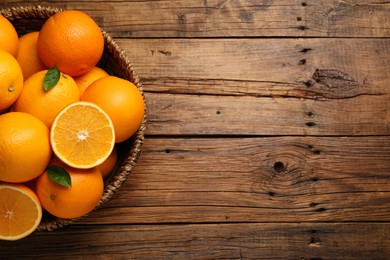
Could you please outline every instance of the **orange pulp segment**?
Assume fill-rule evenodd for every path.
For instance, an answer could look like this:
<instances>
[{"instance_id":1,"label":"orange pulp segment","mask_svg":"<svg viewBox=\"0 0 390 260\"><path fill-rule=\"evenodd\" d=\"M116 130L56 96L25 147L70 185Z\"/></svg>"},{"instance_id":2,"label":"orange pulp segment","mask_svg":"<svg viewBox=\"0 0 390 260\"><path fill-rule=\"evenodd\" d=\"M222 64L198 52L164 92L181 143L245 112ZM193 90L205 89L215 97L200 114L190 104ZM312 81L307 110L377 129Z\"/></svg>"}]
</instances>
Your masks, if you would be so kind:
<instances>
[{"instance_id":1,"label":"orange pulp segment","mask_svg":"<svg viewBox=\"0 0 390 260\"><path fill-rule=\"evenodd\" d=\"M104 162L110 154L114 147L115 139L114 127L110 118L101 108L94 104L87 102L75 102L62 110L55 119L50 132L50 138L53 150L57 157L66 164L72 167L82 169L86 169L94 167Z\"/></svg>"},{"instance_id":2,"label":"orange pulp segment","mask_svg":"<svg viewBox=\"0 0 390 260\"><path fill-rule=\"evenodd\" d=\"M26 186L21 184L16 184L0 183L0 239L5 240L17 240L25 237L35 231L42 218L42 207L36 194Z\"/></svg>"}]
</instances>

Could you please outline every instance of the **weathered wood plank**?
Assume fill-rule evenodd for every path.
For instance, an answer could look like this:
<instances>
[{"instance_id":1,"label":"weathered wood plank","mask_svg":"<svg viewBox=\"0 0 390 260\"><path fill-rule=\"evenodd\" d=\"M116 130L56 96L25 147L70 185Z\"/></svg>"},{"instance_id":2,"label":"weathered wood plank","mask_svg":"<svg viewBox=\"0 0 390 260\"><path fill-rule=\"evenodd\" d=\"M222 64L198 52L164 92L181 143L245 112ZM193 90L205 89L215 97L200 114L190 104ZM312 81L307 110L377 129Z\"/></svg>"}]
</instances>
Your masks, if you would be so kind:
<instances>
[{"instance_id":1,"label":"weathered wood plank","mask_svg":"<svg viewBox=\"0 0 390 260\"><path fill-rule=\"evenodd\" d=\"M325 136L334 135L390 135L390 95L376 96L361 96L351 99L318 101L320 100L288 98L278 97L270 98L246 96L242 97L198 95L161 94L147 93L146 100L148 111L148 119L147 134L154 135L321 135Z\"/></svg>"},{"instance_id":2,"label":"weathered wood plank","mask_svg":"<svg viewBox=\"0 0 390 260\"><path fill-rule=\"evenodd\" d=\"M101 259L123 258L140 259L388 259L390 255L390 226L386 223L354 223L332 224L327 223L299 224L233 224L179 225L152 225L144 226L140 225L100 226L72 226L53 232L36 233L26 239L10 243L0 240L0 253L3 258L10 258L31 257L32 252L41 259L53 258L60 259L94 257Z\"/></svg>"},{"instance_id":3,"label":"weathered wood plank","mask_svg":"<svg viewBox=\"0 0 390 260\"><path fill-rule=\"evenodd\" d=\"M118 40L119 44L127 51L143 81L148 100L149 125L148 134L221 134L300 135L388 135L390 128L389 100L390 98L388 85L390 73L382 69L390 66L390 39L252 39L247 41L242 39L219 40L215 39L191 40Z\"/></svg>"},{"instance_id":4,"label":"weathered wood plank","mask_svg":"<svg viewBox=\"0 0 390 260\"><path fill-rule=\"evenodd\" d=\"M317 221L387 221L390 217L390 184L388 180L390 171L390 141L388 137L356 137L352 138L314 137L267 137L263 138L197 138L193 139L173 138L150 138L146 140L142 156L133 173L111 201L82 221L84 223L171 223L184 222L188 223L205 222L294 222Z\"/></svg>"},{"instance_id":5,"label":"weathered wood plank","mask_svg":"<svg viewBox=\"0 0 390 260\"><path fill-rule=\"evenodd\" d=\"M320 39L315 39L117 39L118 44L125 50L143 80L146 91L191 94L239 95L276 97L280 96L319 99L334 99L351 98L361 95L372 95L389 94L390 90L387 86L390 79L390 72L382 68L390 67L390 39Z\"/></svg>"},{"instance_id":6,"label":"weathered wood plank","mask_svg":"<svg viewBox=\"0 0 390 260\"><path fill-rule=\"evenodd\" d=\"M279 0L269 1L247 0L191 0L183 1L177 0L155 1L108 1L102 0L93 2L93 8L90 1L65 1L53 0L49 1L31 0L8 0L0 3L0 8L22 5L39 4L43 6L47 5L61 8L83 10L89 14L107 31L116 37L216 37L237 36L241 37L272 36L285 36L302 37L306 36L345 37L390 37L390 29L388 21L388 15L390 7L386 1L382 0L335 1L331 0L320 1L304 0Z\"/></svg>"}]
</instances>

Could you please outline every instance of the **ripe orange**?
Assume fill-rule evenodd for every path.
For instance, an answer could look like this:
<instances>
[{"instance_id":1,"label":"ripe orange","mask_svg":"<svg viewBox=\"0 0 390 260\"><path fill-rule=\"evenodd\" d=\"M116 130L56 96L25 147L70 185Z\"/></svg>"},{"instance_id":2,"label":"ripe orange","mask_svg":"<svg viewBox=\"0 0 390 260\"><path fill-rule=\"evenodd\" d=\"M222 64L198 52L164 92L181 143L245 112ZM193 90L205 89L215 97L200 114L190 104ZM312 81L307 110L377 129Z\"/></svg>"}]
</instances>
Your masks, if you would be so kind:
<instances>
[{"instance_id":1,"label":"ripe orange","mask_svg":"<svg viewBox=\"0 0 390 260\"><path fill-rule=\"evenodd\" d=\"M0 14L0 49L4 50L8 52L15 57L17 53L18 49L18 41L19 43L18 35L14 27L11 23L10 21Z\"/></svg>"},{"instance_id":2,"label":"ripe orange","mask_svg":"<svg viewBox=\"0 0 390 260\"><path fill-rule=\"evenodd\" d=\"M59 166L67 170L71 178L71 187L62 186L49 179L47 171L38 177L36 189L43 208L53 215L60 218L78 218L92 211L97 205L103 193L104 184L102 176L100 172L96 167L88 169L77 169L69 167L55 158L50 164Z\"/></svg>"},{"instance_id":3,"label":"ripe orange","mask_svg":"<svg viewBox=\"0 0 390 260\"><path fill-rule=\"evenodd\" d=\"M56 86L46 92L43 88L43 83L47 70L44 70L32 75L24 82L23 89L13 108L16 111L25 112L33 115L43 122L50 128L55 118L59 112L69 104L79 101L79 91L77 86L72 77L61 73L60 79Z\"/></svg>"},{"instance_id":4,"label":"ripe orange","mask_svg":"<svg viewBox=\"0 0 390 260\"><path fill-rule=\"evenodd\" d=\"M108 176L113 170L115 167L118 160L118 153L117 148L115 145L114 148L108 158L101 164L98 167L103 177L104 178Z\"/></svg>"},{"instance_id":5,"label":"ripe orange","mask_svg":"<svg viewBox=\"0 0 390 260\"><path fill-rule=\"evenodd\" d=\"M25 80L32 75L38 72L46 69L45 65L43 64L38 55L37 43L39 32L31 32L20 37L19 42L19 48L17 53L16 58L23 72L23 76L24 80Z\"/></svg>"},{"instance_id":6,"label":"ripe orange","mask_svg":"<svg viewBox=\"0 0 390 260\"><path fill-rule=\"evenodd\" d=\"M132 136L137 130L141 124L144 116L144 103L142 95L136 86L132 83L126 80L113 76L110 76L101 78L92 83L85 91L80 100L91 102L96 104L104 110L110 117L113 123L115 131L116 141L117 143L125 140Z\"/></svg>"},{"instance_id":7,"label":"ripe orange","mask_svg":"<svg viewBox=\"0 0 390 260\"><path fill-rule=\"evenodd\" d=\"M0 111L4 111L8 109L15 101L19 96L22 90L23 84L23 76L22 71L16 59L9 53L3 50L0 50Z\"/></svg>"},{"instance_id":8,"label":"ripe orange","mask_svg":"<svg viewBox=\"0 0 390 260\"><path fill-rule=\"evenodd\" d=\"M84 74L97 64L102 55L104 47L104 39L101 30L91 17L81 11L67 10L52 16L45 22L40 31L38 39L38 52L41 59L47 67L52 67L56 64L60 71L71 76L76 76Z\"/></svg>"},{"instance_id":9,"label":"ripe orange","mask_svg":"<svg viewBox=\"0 0 390 260\"><path fill-rule=\"evenodd\" d=\"M74 78L75 81L79 88L80 96L84 93L85 89L92 83L98 79L109 75L107 72L102 69L98 67L93 67L91 70L84 74L80 76Z\"/></svg>"},{"instance_id":10,"label":"ripe orange","mask_svg":"<svg viewBox=\"0 0 390 260\"><path fill-rule=\"evenodd\" d=\"M0 183L0 240L17 240L25 237L35 231L41 220L42 216L42 210L40 202L36 194L26 186L21 184L12 184Z\"/></svg>"},{"instance_id":11,"label":"ripe orange","mask_svg":"<svg viewBox=\"0 0 390 260\"><path fill-rule=\"evenodd\" d=\"M115 143L115 135L113 125L108 115L100 108L94 104L86 102L77 102L68 106L59 113L54 122L51 129L50 138L53 150L59 159L71 167L83 169L94 167L104 162L111 153Z\"/></svg>"},{"instance_id":12,"label":"ripe orange","mask_svg":"<svg viewBox=\"0 0 390 260\"><path fill-rule=\"evenodd\" d=\"M33 116L25 113L17 112L11 112L0 115L0 181L13 182L25 182L34 178L43 173L51 159L52 153L49 137L49 129L39 120Z\"/></svg>"}]
</instances>

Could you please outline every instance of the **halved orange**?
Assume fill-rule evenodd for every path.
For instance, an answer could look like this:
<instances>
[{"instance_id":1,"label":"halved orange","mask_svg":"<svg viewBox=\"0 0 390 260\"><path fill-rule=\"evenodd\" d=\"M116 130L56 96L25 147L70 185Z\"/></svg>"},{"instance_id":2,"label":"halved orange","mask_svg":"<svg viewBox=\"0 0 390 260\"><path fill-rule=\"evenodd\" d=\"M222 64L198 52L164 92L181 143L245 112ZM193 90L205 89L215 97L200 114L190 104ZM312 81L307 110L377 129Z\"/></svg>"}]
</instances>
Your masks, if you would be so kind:
<instances>
[{"instance_id":1,"label":"halved orange","mask_svg":"<svg viewBox=\"0 0 390 260\"><path fill-rule=\"evenodd\" d=\"M36 194L26 186L21 184L16 184L0 183L0 240L17 240L25 237L33 233L41 221L42 215L42 210L40 202Z\"/></svg>"},{"instance_id":2,"label":"halved orange","mask_svg":"<svg viewBox=\"0 0 390 260\"><path fill-rule=\"evenodd\" d=\"M72 167L82 169L86 169L94 167L104 162L110 154L114 147L115 139L114 127L110 118L101 108L94 104L87 102L76 102L64 108L56 117L52 126L50 134L50 138L53 150L57 157L66 164Z\"/></svg>"}]
</instances>

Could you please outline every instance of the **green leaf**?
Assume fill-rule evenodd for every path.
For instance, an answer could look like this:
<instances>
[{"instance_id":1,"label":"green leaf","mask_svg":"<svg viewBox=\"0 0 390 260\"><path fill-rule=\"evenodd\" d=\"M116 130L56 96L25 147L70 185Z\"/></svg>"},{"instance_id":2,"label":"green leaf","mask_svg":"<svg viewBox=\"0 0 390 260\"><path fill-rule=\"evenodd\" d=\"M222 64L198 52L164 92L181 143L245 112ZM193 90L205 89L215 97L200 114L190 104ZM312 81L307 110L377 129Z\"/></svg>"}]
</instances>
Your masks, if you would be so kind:
<instances>
[{"instance_id":1,"label":"green leaf","mask_svg":"<svg viewBox=\"0 0 390 260\"><path fill-rule=\"evenodd\" d=\"M48 176L50 179L56 183L66 187L71 187L71 178L68 172L63 168L59 166L52 165L47 168Z\"/></svg>"},{"instance_id":2,"label":"green leaf","mask_svg":"<svg viewBox=\"0 0 390 260\"><path fill-rule=\"evenodd\" d=\"M51 89L55 86L56 86L60 78L61 73L60 72L56 65L53 66L53 67L48 70L45 76L44 80L43 87L45 91L49 91Z\"/></svg>"}]
</instances>

